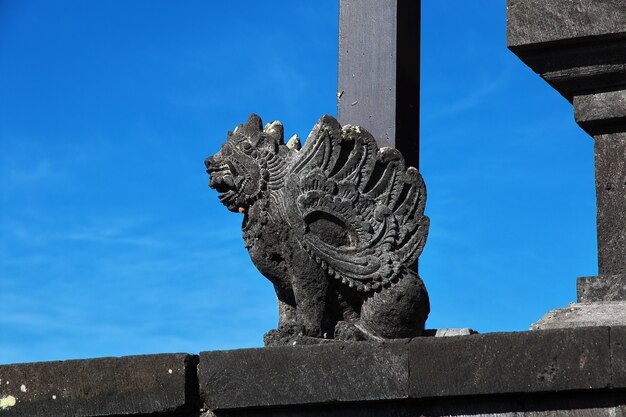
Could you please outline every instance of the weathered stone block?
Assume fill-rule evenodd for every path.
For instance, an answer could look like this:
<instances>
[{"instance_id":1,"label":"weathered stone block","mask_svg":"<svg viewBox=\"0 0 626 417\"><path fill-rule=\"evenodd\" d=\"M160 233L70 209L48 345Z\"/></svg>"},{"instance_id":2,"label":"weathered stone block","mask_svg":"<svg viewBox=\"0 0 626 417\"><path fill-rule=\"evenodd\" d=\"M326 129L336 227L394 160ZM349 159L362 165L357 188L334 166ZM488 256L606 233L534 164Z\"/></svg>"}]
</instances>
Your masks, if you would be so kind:
<instances>
[{"instance_id":1,"label":"weathered stone block","mask_svg":"<svg viewBox=\"0 0 626 417\"><path fill-rule=\"evenodd\" d=\"M626 90L603 92L595 94L582 95L574 97L574 110L576 122L591 135L613 131L619 131L626 132Z\"/></svg>"},{"instance_id":2,"label":"weathered stone block","mask_svg":"<svg viewBox=\"0 0 626 417\"><path fill-rule=\"evenodd\" d=\"M196 373L197 356L182 354L164 354L123 357L19 364L0 366L0 399L3 405L0 409L1 417L107 416L161 412L193 411L199 408Z\"/></svg>"},{"instance_id":3,"label":"weathered stone block","mask_svg":"<svg viewBox=\"0 0 626 417\"><path fill-rule=\"evenodd\" d=\"M497 333L462 337L413 339L409 347L410 384L409 391L412 398L541 392L547 392L605 388L610 386L609 328L574 329L515 333Z\"/></svg>"},{"instance_id":4,"label":"weathered stone block","mask_svg":"<svg viewBox=\"0 0 626 417\"><path fill-rule=\"evenodd\" d=\"M620 275L597 276L591 277L580 277L577 281L577 299L578 303L585 303L611 301L626 301L626 274Z\"/></svg>"},{"instance_id":5,"label":"weathered stone block","mask_svg":"<svg viewBox=\"0 0 626 417\"><path fill-rule=\"evenodd\" d=\"M201 394L208 409L222 409L248 407L261 407L306 404L322 404L351 401L391 400L407 397L408 377L408 340L385 343L336 343L308 346L286 346L257 349L205 352L200 354L199 376Z\"/></svg>"},{"instance_id":6,"label":"weathered stone block","mask_svg":"<svg viewBox=\"0 0 626 417\"><path fill-rule=\"evenodd\" d=\"M617 133L596 136L594 150L596 177L598 243L598 261L599 275L607 275L626 274L626 133Z\"/></svg>"},{"instance_id":7,"label":"weathered stone block","mask_svg":"<svg viewBox=\"0 0 626 417\"><path fill-rule=\"evenodd\" d=\"M513 47L548 42L563 41L574 38L604 35L616 36L620 33L626 33L626 10L623 0L579 0L575 1L553 0L507 0L507 30L508 46Z\"/></svg>"},{"instance_id":8,"label":"weathered stone block","mask_svg":"<svg viewBox=\"0 0 626 417\"><path fill-rule=\"evenodd\" d=\"M612 365L613 387L618 389L622 389L626 388L626 327L612 327L610 331L610 345Z\"/></svg>"},{"instance_id":9,"label":"weathered stone block","mask_svg":"<svg viewBox=\"0 0 626 417\"><path fill-rule=\"evenodd\" d=\"M541 76L560 93L570 101L576 96L602 92L622 90L626 88L626 10L622 0L579 0L575 1L563 0L507 0L507 46L525 63Z\"/></svg>"},{"instance_id":10,"label":"weathered stone block","mask_svg":"<svg viewBox=\"0 0 626 417\"><path fill-rule=\"evenodd\" d=\"M564 308L555 309L547 313L539 320L531 326L531 330L539 330L584 327L613 326L622 326L626 325L626 302L616 302L572 303Z\"/></svg>"}]
</instances>

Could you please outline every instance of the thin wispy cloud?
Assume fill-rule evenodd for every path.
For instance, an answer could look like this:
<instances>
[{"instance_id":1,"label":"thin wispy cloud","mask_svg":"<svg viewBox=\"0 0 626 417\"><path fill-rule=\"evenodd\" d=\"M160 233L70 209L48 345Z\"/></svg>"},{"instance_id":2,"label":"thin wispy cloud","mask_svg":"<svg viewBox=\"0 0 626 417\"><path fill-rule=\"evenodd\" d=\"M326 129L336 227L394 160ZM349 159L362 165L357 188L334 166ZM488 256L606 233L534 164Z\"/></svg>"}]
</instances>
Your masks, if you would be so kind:
<instances>
[{"instance_id":1,"label":"thin wispy cloud","mask_svg":"<svg viewBox=\"0 0 626 417\"><path fill-rule=\"evenodd\" d=\"M511 79L511 72L508 68L504 68L495 74L485 74L482 84L472 88L465 86L455 91L462 93L449 102L439 102L436 107L432 107L423 111L424 118L422 123L436 123L441 119L450 119L466 111L480 107L484 109L497 103L499 94L502 94L503 90Z\"/></svg>"}]
</instances>

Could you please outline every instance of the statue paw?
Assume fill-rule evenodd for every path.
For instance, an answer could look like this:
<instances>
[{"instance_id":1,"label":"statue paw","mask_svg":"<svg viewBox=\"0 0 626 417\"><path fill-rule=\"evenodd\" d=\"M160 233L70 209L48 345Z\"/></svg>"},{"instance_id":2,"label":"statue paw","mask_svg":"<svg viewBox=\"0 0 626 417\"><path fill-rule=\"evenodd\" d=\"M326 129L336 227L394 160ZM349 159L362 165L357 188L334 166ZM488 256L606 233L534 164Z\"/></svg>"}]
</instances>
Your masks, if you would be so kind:
<instances>
[{"instance_id":1,"label":"statue paw","mask_svg":"<svg viewBox=\"0 0 626 417\"><path fill-rule=\"evenodd\" d=\"M279 326L279 328L268 331L264 336L264 344L266 347L273 346L281 346L288 345L292 346L297 345L313 345L331 342L333 340L325 337L315 337L306 335L304 327L295 323L287 323L289 324Z\"/></svg>"},{"instance_id":2,"label":"statue paw","mask_svg":"<svg viewBox=\"0 0 626 417\"><path fill-rule=\"evenodd\" d=\"M334 336L335 340L350 341L363 341L371 339L370 335L358 327L353 323L345 321L339 321L335 327L335 332Z\"/></svg>"},{"instance_id":3,"label":"statue paw","mask_svg":"<svg viewBox=\"0 0 626 417\"><path fill-rule=\"evenodd\" d=\"M290 322L279 325L278 329L273 329L267 332L264 336L264 346L275 346L292 344L291 341L295 338L301 335L303 330L301 326L293 322Z\"/></svg>"}]
</instances>

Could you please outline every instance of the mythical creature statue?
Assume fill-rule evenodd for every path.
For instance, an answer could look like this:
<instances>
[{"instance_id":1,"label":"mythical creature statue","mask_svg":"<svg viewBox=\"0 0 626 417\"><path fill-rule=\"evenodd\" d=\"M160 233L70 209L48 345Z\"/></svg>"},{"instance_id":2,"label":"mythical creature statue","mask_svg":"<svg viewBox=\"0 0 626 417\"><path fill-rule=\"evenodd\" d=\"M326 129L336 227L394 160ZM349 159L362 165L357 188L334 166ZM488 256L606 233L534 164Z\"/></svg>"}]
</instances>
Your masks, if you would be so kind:
<instances>
[{"instance_id":1,"label":"mythical creature statue","mask_svg":"<svg viewBox=\"0 0 626 417\"><path fill-rule=\"evenodd\" d=\"M243 238L252 260L259 271L274 284L280 313L278 328L265 334L265 345L301 342L318 343L325 339L360 340L413 337L422 333L429 310L428 294L414 267L427 239L429 220L424 214L426 191L422 177L414 167L406 167L402 155L394 148L379 149L372 135L362 128L348 125L343 127L331 116L322 116L302 147L296 135L284 145L282 124L277 121L263 126L260 118L253 114L244 125L238 125L216 155L205 160L210 186L218 191L220 201L231 211L243 214Z\"/></svg>"}]
</instances>

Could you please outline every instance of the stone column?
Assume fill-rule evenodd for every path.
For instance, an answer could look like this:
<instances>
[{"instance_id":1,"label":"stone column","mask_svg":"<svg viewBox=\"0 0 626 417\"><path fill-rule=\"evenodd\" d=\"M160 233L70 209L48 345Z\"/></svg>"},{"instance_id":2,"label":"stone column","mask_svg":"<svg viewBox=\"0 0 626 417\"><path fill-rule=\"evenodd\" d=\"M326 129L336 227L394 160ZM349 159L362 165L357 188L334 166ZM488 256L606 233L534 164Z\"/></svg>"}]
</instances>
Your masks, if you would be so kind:
<instances>
[{"instance_id":1,"label":"stone column","mask_svg":"<svg viewBox=\"0 0 626 417\"><path fill-rule=\"evenodd\" d=\"M597 203L598 268L600 276L578 278L578 304L549 313L533 327L539 328L587 325L626 324L626 3L622 0L507 0L507 37L509 49L573 104L576 123L594 138L595 146L595 176Z\"/></svg>"}]
</instances>

